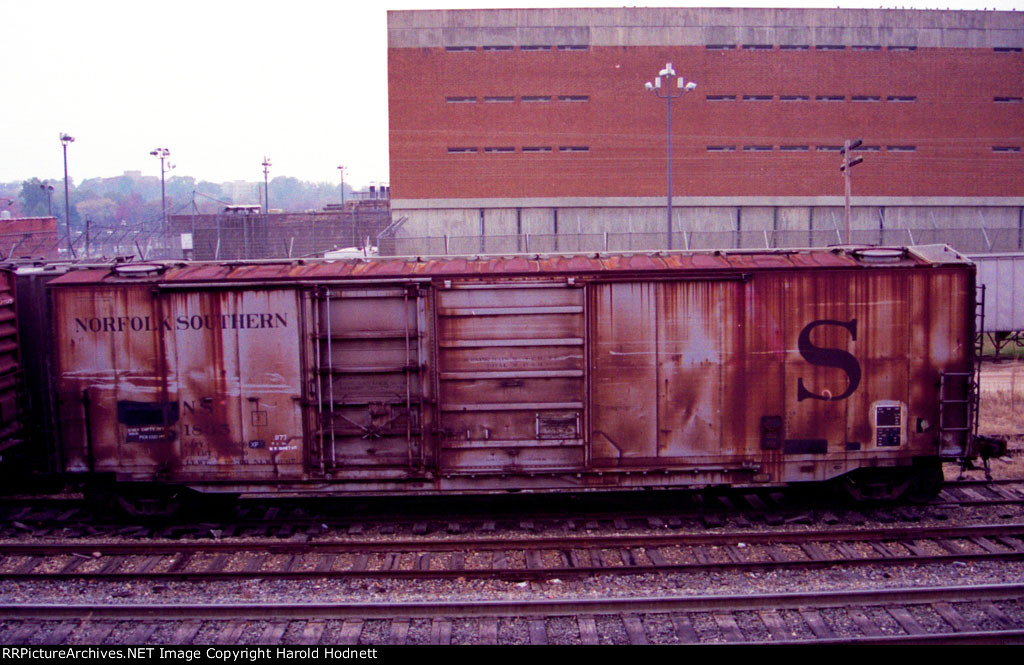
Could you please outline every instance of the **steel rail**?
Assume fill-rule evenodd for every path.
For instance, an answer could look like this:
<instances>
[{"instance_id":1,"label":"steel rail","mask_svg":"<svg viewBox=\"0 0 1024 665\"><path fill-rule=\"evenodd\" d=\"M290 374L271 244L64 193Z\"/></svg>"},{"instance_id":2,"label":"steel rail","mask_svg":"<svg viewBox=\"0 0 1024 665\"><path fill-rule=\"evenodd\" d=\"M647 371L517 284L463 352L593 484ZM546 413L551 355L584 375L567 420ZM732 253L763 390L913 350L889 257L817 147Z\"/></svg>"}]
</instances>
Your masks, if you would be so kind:
<instances>
[{"instance_id":1,"label":"steel rail","mask_svg":"<svg viewBox=\"0 0 1024 665\"><path fill-rule=\"evenodd\" d=\"M579 598L410 602L403 601L338 603L238 603L66 604L20 603L0 605L0 615L8 619L143 619L194 619L207 620L230 619L282 620L320 618L334 619L355 618L369 619L455 617L461 618L527 616L549 617L630 613L749 611L764 609L832 608L853 606L916 605L940 602L968 602L1024 599L1024 584L897 588L847 591L793 592L774 594L633 597L627 598Z\"/></svg>"},{"instance_id":2,"label":"steel rail","mask_svg":"<svg viewBox=\"0 0 1024 665\"><path fill-rule=\"evenodd\" d=\"M987 525L887 527L879 529L854 529L848 528L795 531L736 531L723 533L601 534L523 537L376 539L290 541L278 539L249 539L242 542L216 540L159 542L0 542L0 556L23 555L87 554L98 552L103 555L197 553L259 552L272 554L368 552L446 552L472 549L482 551L560 549L599 549L603 548L755 544L796 544L810 542L871 542L916 539L965 539L983 537L1024 537L1024 523Z\"/></svg>"}]
</instances>

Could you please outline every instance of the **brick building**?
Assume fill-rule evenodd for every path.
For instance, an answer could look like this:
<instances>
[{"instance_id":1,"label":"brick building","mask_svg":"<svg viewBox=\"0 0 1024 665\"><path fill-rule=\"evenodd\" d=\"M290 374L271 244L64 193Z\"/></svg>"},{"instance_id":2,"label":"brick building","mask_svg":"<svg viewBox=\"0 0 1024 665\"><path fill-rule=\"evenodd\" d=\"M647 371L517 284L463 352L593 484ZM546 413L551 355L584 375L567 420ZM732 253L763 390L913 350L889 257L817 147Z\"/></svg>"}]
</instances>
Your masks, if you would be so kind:
<instances>
[{"instance_id":1,"label":"brick building","mask_svg":"<svg viewBox=\"0 0 1024 665\"><path fill-rule=\"evenodd\" d=\"M889 231L908 228L917 242L939 229L971 227L963 242L974 242L977 226L999 240L997 249L1017 248L1024 239L1024 13L993 11L619 8L615 9L399 11L388 13L391 205L394 218L406 218L399 235L503 237L502 243L479 244L484 251L523 250L522 235L563 238L562 249L583 235L648 233L666 243L666 102L643 89L667 63L698 88L673 102L674 246L689 245L698 233L730 233L739 246L764 246L770 234L796 234L788 244L835 242L842 223L843 190L838 149L845 139L861 138L863 163L853 171L853 241L878 241Z\"/></svg>"}]
</instances>

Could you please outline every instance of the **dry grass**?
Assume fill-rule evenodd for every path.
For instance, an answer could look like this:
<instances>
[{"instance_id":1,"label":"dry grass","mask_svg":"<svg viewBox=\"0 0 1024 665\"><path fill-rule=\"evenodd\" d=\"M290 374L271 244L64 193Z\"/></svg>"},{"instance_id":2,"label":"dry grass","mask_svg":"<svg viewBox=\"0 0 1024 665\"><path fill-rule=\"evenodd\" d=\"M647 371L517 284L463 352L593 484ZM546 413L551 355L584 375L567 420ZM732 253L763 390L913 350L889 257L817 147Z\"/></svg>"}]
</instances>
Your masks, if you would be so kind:
<instances>
[{"instance_id":1,"label":"dry grass","mask_svg":"<svg viewBox=\"0 0 1024 665\"><path fill-rule=\"evenodd\" d=\"M979 424L979 431L984 434L999 435L1015 437L1024 436L1024 362L994 364L987 363L982 367Z\"/></svg>"}]
</instances>

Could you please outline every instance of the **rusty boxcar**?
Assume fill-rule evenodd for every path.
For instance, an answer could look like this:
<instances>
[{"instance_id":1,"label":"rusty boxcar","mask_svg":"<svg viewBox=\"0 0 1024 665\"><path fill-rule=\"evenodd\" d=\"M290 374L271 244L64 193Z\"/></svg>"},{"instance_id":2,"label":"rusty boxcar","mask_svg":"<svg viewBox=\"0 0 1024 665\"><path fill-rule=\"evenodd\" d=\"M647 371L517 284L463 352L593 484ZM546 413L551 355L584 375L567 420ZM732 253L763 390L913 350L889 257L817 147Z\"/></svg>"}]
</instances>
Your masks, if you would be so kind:
<instances>
[{"instance_id":1,"label":"rusty boxcar","mask_svg":"<svg viewBox=\"0 0 1024 665\"><path fill-rule=\"evenodd\" d=\"M972 263L945 245L894 249L863 248L599 255L379 259L246 263L130 264L71 272L50 282L63 469L105 475L124 482L169 484L225 493L423 493L609 489L698 485L770 486L844 478L856 492L889 496L941 480L940 460L972 455L975 371L975 271Z\"/></svg>"},{"instance_id":2,"label":"rusty boxcar","mask_svg":"<svg viewBox=\"0 0 1024 665\"><path fill-rule=\"evenodd\" d=\"M18 317L15 293L15 276L10 270L0 270L0 460L3 460L10 450L23 442L23 427L21 409L21 368L18 332Z\"/></svg>"}]
</instances>

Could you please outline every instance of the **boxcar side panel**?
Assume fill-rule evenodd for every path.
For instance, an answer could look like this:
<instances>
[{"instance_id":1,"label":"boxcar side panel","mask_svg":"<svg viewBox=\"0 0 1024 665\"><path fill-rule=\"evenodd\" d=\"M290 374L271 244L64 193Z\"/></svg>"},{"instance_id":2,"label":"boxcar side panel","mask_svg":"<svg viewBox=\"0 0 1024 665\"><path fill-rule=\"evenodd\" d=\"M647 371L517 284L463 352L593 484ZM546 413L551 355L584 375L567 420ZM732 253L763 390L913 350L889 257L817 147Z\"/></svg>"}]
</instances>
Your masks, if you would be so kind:
<instances>
[{"instance_id":1,"label":"boxcar side panel","mask_svg":"<svg viewBox=\"0 0 1024 665\"><path fill-rule=\"evenodd\" d=\"M180 479L235 480L300 478L303 474L302 386L299 344L300 338L297 292L287 290L202 290L186 292L164 292L160 296L172 328L166 333L173 350L177 381L173 382L180 405L180 454L176 477Z\"/></svg>"},{"instance_id":2,"label":"boxcar side panel","mask_svg":"<svg viewBox=\"0 0 1024 665\"><path fill-rule=\"evenodd\" d=\"M63 433L65 468L70 471L92 471L113 472L130 479L151 478L173 466L176 455L178 412L177 398L168 389L169 368L165 354L163 334L168 324L152 298L148 285L130 287L93 287L64 289L56 293L54 327L59 365L56 391L60 406L59 428Z\"/></svg>"}]
</instances>

